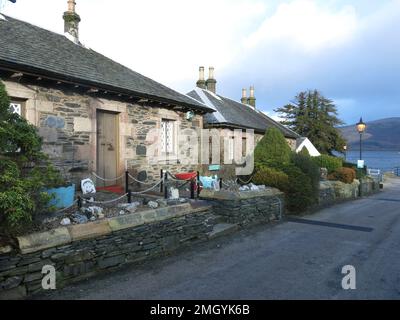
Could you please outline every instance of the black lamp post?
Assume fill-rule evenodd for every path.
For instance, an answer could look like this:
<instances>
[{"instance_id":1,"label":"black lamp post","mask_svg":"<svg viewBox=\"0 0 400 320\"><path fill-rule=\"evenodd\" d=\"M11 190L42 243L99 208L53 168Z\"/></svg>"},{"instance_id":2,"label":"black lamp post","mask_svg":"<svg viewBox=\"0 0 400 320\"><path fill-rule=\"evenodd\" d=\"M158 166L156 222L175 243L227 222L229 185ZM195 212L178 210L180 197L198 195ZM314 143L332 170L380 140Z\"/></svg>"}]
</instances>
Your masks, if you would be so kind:
<instances>
[{"instance_id":1,"label":"black lamp post","mask_svg":"<svg viewBox=\"0 0 400 320\"><path fill-rule=\"evenodd\" d=\"M360 118L360 122L356 125L357 130L360 135L360 160L362 160L362 136L365 131L367 127L368 126L364 123L362 118Z\"/></svg>"},{"instance_id":2,"label":"black lamp post","mask_svg":"<svg viewBox=\"0 0 400 320\"><path fill-rule=\"evenodd\" d=\"M346 145L344 146L343 147L344 154L345 158L345 161L347 161L347 145Z\"/></svg>"}]
</instances>

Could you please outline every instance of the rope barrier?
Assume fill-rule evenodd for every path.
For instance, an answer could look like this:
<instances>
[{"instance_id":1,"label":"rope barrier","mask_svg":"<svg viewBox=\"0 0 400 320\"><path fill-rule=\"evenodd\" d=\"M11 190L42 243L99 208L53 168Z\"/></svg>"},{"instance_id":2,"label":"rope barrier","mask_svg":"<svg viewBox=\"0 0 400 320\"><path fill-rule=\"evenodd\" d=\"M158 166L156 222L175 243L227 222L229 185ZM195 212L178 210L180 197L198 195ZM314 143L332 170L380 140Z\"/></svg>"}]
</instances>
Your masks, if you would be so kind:
<instances>
[{"instance_id":1,"label":"rope barrier","mask_svg":"<svg viewBox=\"0 0 400 320\"><path fill-rule=\"evenodd\" d=\"M157 184L150 188L146 190L139 192L131 192L132 195L136 195L143 194L149 192L153 190L161 184L164 180L162 178Z\"/></svg>"},{"instance_id":2,"label":"rope barrier","mask_svg":"<svg viewBox=\"0 0 400 320\"><path fill-rule=\"evenodd\" d=\"M185 183L180 186L176 187L179 189L183 189L182 188L189 184L190 181L186 181Z\"/></svg>"},{"instance_id":3,"label":"rope barrier","mask_svg":"<svg viewBox=\"0 0 400 320\"><path fill-rule=\"evenodd\" d=\"M97 178L103 181L108 182L116 181L121 179L124 178L124 175L122 175L119 177L118 177L111 179L107 179L99 176L94 172L92 172L92 175Z\"/></svg>"},{"instance_id":4,"label":"rope barrier","mask_svg":"<svg viewBox=\"0 0 400 320\"><path fill-rule=\"evenodd\" d=\"M128 193L127 193L122 196L118 198L107 201L94 201L89 203L92 204L96 204L100 205L102 204L104 205L114 203L122 199L128 195Z\"/></svg>"},{"instance_id":5,"label":"rope barrier","mask_svg":"<svg viewBox=\"0 0 400 320\"><path fill-rule=\"evenodd\" d=\"M136 182L140 184L147 185L152 185L152 183L147 182L143 182L138 180L135 178L130 174L128 174L129 178L130 178Z\"/></svg>"}]
</instances>

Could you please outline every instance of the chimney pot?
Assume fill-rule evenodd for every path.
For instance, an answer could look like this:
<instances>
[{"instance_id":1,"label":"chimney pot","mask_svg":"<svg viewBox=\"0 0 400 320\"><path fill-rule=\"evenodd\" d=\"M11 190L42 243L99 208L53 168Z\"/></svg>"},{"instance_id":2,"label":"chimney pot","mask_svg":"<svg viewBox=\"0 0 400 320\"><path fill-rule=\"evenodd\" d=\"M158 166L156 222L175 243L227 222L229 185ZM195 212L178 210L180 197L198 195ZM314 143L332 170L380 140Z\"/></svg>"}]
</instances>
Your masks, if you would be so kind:
<instances>
[{"instance_id":1,"label":"chimney pot","mask_svg":"<svg viewBox=\"0 0 400 320\"><path fill-rule=\"evenodd\" d=\"M209 70L209 79L214 79L214 67L210 67Z\"/></svg>"},{"instance_id":2,"label":"chimney pot","mask_svg":"<svg viewBox=\"0 0 400 320\"><path fill-rule=\"evenodd\" d=\"M75 12L75 8L76 4L75 0L68 0L68 12Z\"/></svg>"},{"instance_id":3,"label":"chimney pot","mask_svg":"<svg viewBox=\"0 0 400 320\"><path fill-rule=\"evenodd\" d=\"M256 104L255 91L254 86L251 86L250 89L250 96L248 100L248 104L255 108L256 110Z\"/></svg>"},{"instance_id":4,"label":"chimney pot","mask_svg":"<svg viewBox=\"0 0 400 320\"><path fill-rule=\"evenodd\" d=\"M247 104L248 101L247 96L247 89L245 88L242 89L242 94L241 103L243 104Z\"/></svg>"},{"instance_id":5,"label":"chimney pot","mask_svg":"<svg viewBox=\"0 0 400 320\"><path fill-rule=\"evenodd\" d=\"M205 80L205 69L204 67L200 67L199 70L199 79L201 80Z\"/></svg>"},{"instance_id":6,"label":"chimney pot","mask_svg":"<svg viewBox=\"0 0 400 320\"><path fill-rule=\"evenodd\" d=\"M250 89L250 98L254 98L255 96L255 91L254 86L251 86Z\"/></svg>"},{"instance_id":7,"label":"chimney pot","mask_svg":"<svg viewBox=\"0 0 400 320\"><path fill-rule=\"evenodd\" d=\"M207 82L206 80L206 84L207 90L213 92L215 95L216 93L216 86L217 82L214 77L214 67L210 67L209 70L209 76Z\"/></svg>"},{"instance_id":8,"label":"chimney pot","mask_svg":"<svg viewBox=\"0 0 400 320\"><path fill-rule=\"evenodd\" d=\"M197 86L198 87L202 89L206 89L206 85L204 67L199 67L199 79L196 84Z\"/></svg>"}]
</instances>

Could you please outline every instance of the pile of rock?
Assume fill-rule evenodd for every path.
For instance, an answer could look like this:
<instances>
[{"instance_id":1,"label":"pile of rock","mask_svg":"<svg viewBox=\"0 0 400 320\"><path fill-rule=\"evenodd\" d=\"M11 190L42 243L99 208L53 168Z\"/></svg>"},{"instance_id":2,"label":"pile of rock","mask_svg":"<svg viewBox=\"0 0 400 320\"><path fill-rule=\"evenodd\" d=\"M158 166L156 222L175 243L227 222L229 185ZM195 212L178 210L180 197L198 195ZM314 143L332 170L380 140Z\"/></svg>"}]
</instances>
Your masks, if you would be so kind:
<instances>
[{"instance_id":1,"label":"pile of rock","mask_svg":"<svg viewBox=\"0 0 400 320\"><path fill-rule=\"evenodd\" d=\"M92 207L82 207L81 209L70 216L63 219L62 220L60 224L64 226L67 226L73 224L84 224L90 221L95 221L99 219L104 219L105 217L104 213L103 212L103 208L95 206L90 206Z\"/></svg>"},{"instance_id":2,"label":"pile of rock","mask_svg":"<svg viewBox=\"0 0 400 320\"><path fill-rule=\"evenodd\" d=\"M253 191L259 191L259 192L267 190L265 185L256 185L252 183L249 184L245 185L240 187L239 190L240 192Z\"/></svg>"}]
</instances>

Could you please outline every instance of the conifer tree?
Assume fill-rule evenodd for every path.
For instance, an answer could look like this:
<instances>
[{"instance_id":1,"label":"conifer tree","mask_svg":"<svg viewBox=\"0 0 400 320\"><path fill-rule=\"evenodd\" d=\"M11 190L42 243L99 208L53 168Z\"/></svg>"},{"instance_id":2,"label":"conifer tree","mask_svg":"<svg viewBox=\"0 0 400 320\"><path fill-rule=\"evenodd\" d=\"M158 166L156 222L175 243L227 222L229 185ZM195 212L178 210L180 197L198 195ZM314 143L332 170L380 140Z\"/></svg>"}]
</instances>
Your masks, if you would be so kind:
<instances>
[{"instance_id":1,"label":"conifer tree","mask_svg":"<svg viewBox=\"0 0 400 320\"><path fill-rule=\"evenodd\" d=\"M332 100L326 98L317 90L314 91L300 92L295 98L293 102L275 110L281 117L285 119L282 123L302 136L308 137L321 153L331 154L335 151L342 152L343 147L346 143L337 127L343 123L338 117L338 113L337 108Z\"/></svg>"}]
</instances>

